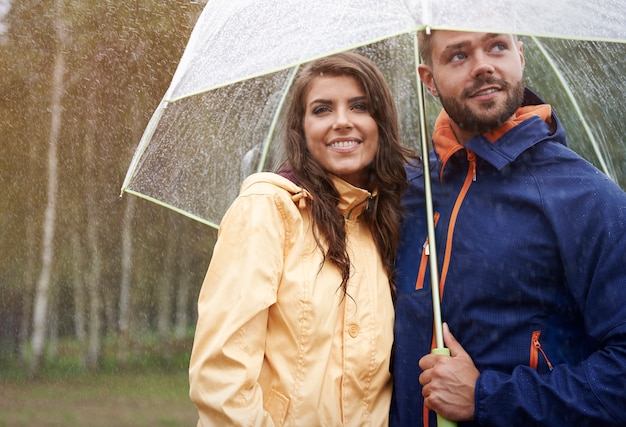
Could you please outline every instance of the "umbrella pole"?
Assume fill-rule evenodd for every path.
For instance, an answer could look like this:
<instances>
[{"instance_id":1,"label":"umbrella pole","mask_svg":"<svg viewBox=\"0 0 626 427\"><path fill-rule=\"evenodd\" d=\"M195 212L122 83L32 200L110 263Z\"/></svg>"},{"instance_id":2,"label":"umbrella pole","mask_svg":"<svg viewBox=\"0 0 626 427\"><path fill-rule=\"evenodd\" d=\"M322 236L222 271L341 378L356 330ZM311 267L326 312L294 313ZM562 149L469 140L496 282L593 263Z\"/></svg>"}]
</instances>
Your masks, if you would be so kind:
<instances>
[{"instance_id":1,"label":"umbrella pole","mask_svg":"<svg viewBox=\"0 0 626 427\"><path fill-rule=\"evenodd\" d=\"M428 239L428 246L423 250L428 250L431 284L431 289L433 312L433 321L436 347L430 353L450 356L450 350L444 346L442 323L440 293L437 254L435 232L433 200L429 161L429 154L427 120L425 106L425 90L418 75L417 81L420 139L421 154L423 168L424 186L424 192L426 208ZM455 427L458 423L449 420L437 414L437 427ZM420 58L417 43L417 37L415 37L415 51L416 65L420 63ZM430 29L425 29L429 33Z\"/></svg>"},{"instance_id":2,"label":"umbrella pole","mask_svg":"<svg viewBox=\"0 0 626 427\"><path fill-rule=\"evenodd\" d=\"M433 201L431 180L430 174L427 120L425 108L425 92L421 81L418 76L417 88L418 94L418 101L420 136L421 155L423 168L424 186L424 192L426 208L428 239L428 247L424 250L428 250L431 282L431 290L433 306L434 327L436 348L445 348L443 338L440 297L439 290L439 279L437 255L435 231ZM419 54L417 50L417 41L415 43L416 64L419 64Z\"/></svg>"}]
</instances>

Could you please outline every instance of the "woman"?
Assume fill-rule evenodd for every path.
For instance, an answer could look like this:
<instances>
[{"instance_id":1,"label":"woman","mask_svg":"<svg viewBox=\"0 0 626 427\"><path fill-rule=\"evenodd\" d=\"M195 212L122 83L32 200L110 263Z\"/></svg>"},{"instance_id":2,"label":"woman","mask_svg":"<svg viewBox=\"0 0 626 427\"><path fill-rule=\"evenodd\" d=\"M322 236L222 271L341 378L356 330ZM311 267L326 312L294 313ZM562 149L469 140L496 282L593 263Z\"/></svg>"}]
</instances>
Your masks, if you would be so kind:
<instances>
[{"instance_id":1,"label":"woman","mask_svg":"<svg viewBox=\"0 0 626 427\"><path fill-rule=\"evenodd\" d=\"M190 364L190 396L199 411L199 425L387 426L391 392L389 365L393 333L393 267L400 226L400 197L406 186L405 164L413 157L400 143L395 105L383 76L367 58L354 53L342 53L307 64L296 78L286 114L285 146L288 160L278 173L257 173L245 179L239 195L221 222L218 241L199 297L199 316Z\"/></svg>"}]
</instances>

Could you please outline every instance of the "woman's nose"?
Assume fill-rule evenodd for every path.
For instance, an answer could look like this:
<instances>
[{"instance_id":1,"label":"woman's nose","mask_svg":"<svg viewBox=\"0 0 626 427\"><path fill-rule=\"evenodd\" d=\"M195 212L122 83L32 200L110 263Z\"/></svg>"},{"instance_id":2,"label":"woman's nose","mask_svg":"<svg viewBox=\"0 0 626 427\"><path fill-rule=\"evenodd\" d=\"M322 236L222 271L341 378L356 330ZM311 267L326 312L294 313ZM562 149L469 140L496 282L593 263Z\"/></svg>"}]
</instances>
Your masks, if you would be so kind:
<instances>
[{"instance_id":1,"label":"woman's nose","mask_svg":"<svg viewBox=\"0 0 626 427\"><path fill-rule=\"evenodd\" d=\"M352 123L350 118L349 109L339 109L336 111L335 120L333 126L334 129L350 128L352 127Z\"/></svg>"}]
</instances>

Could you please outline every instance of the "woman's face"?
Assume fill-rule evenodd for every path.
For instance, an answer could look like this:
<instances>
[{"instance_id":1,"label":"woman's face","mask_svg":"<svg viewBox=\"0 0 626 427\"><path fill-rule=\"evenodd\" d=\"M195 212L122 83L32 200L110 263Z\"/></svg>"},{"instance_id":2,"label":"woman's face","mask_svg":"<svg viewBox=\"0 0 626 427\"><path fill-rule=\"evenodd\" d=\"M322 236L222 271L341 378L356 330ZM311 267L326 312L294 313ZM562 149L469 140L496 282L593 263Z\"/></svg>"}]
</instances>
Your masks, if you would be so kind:
<instances>
[{"instance_id":1,"label":"woman's face","mask_svg":"<svg viewBox=\"0 0 626 427\"><path fill-rule=\"evenodd\" d=\"M307 146L312 155L324 169L357 187L366 188L369 181L368 165L372 162L377 152L379 141L378 126L371 114L371 107L363 89L360 84L354 77L345 75L338 76L329 75L313 78L304 99L305 105L304 130Z\"/></svg>"}]
</instances>

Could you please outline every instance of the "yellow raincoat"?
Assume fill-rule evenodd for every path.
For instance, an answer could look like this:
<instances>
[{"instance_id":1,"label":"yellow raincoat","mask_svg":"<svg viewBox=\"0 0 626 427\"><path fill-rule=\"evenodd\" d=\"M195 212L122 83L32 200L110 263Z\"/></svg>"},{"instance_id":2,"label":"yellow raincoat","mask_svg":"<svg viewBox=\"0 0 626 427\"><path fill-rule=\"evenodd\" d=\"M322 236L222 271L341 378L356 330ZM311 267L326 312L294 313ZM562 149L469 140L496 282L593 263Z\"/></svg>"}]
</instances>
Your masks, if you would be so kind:
<instances>
[{"instance_id":1,"label":"yellow raincoat","mask_svg":"<svg viewBox=\"0 0 626 427\"><path fill-rule=\"evenodd\" d=\"M370 193L335 177L334 184L341 196L340 208L345 213L349 253L352 266L347 296L343 296L338 268L326 261L320 269L323 258L313 239L308 202L309 194L284 177L271 173L257 173L247 178L238 197L223 219L210 265L200 293L198 305L199 315L190 364L190 397L198 409L200 426L387 426L391 395L390 354L393 337L394 310L387 276L369 231L358 217L366 207Z\"/></svg>"}]
</instances>

